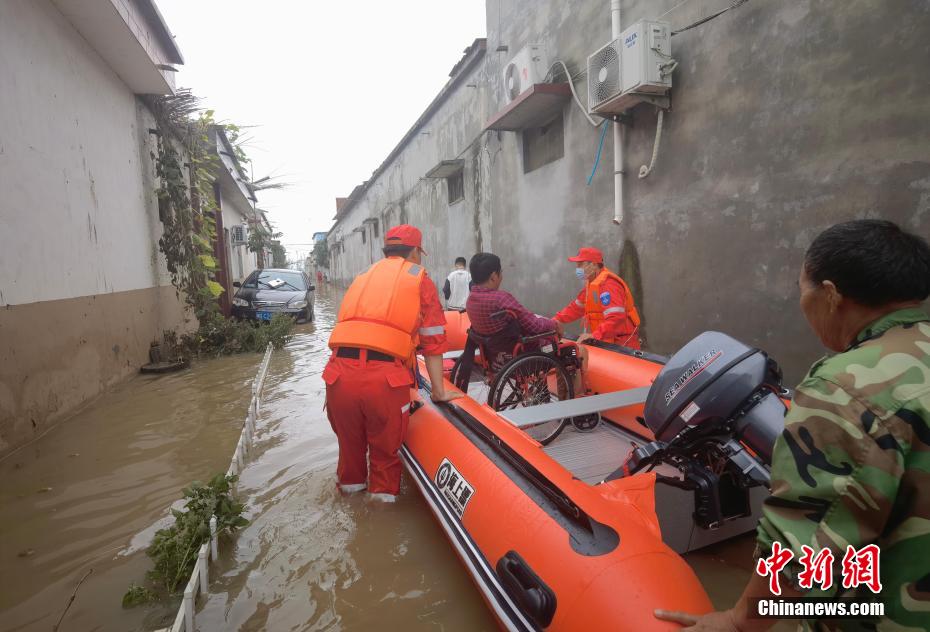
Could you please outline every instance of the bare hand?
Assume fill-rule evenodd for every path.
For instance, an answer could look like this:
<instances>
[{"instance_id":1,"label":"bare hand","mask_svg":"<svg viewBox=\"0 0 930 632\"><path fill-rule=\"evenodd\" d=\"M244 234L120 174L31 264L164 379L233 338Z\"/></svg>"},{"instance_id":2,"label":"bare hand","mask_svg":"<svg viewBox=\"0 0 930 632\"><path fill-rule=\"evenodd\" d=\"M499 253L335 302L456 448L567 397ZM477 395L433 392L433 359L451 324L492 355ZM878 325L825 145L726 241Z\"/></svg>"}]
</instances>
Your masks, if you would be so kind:
<instances>
[{"instance_id":1,"label":"bare hand","mask_svg":"<svg viewBox=\"0 0 930 632\"><path fill-rule=\"evenodd\" d=\"M694 615L686 613L658 609L653 613L657 619L668 621L682 625L684 630L696 632L739 632L742 630L737 623L734 611L730 610L709 613L704 615Z\"/></svg>"},{"instance_id":2,"label":"bare hand","mask_svg":"<svg viewBox=\"0 0 930 632\"><path fill-rule=\"evenodd\" d=\"M434 390L431 395L431 400L436 403L447 402L464 397L463 393L456 391L448 391L438 392Z\"/></svg>"},{"instance_id":3,"label":"bare hand","mask_svg":"<svg viewBox=\"0 0 930 632\"><path fill-rule=\"evenodd\" d=\"M565 337L564 336L564 326L561 322L556 320L555 323L556 328L556 332L559 338Z\"/></svg>"},{"instance_id":4,"label":"bare hand","mask_svg":"<svg viewBox=\"0 0 930 632\"><path fill-rule=\"evenodd\" d=\"M593 338L592 334L588 333L582 333L577 337L576 341L579 345L585 341Z\"/></svg>"}]
</instances>

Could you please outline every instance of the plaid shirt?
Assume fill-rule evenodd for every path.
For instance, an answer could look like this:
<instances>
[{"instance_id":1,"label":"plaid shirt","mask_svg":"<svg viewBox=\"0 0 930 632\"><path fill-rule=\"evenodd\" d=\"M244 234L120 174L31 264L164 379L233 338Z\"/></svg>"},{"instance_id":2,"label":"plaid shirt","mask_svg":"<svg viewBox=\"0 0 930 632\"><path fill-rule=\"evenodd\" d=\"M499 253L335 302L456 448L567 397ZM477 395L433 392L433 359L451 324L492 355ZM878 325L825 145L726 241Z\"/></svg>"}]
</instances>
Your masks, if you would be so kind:
<instances>
[{"instance_id":1,"label":"plaid shirt","mask_svg":"<svg viewBox=\"0 0 930 632\"><path fill-rule=\"evenodd\" d=\"M475 284L466 303L466 309L472 328L479 334L487 336L501 331L507 324L508 318L502 316L492 317L494 313L503 310L509 310L514 314L519 325L522 335L530 336L556 330L556 324L554 320L538 316L528 310L506 291L489 289Z\"/></svg>"}]
</instances>

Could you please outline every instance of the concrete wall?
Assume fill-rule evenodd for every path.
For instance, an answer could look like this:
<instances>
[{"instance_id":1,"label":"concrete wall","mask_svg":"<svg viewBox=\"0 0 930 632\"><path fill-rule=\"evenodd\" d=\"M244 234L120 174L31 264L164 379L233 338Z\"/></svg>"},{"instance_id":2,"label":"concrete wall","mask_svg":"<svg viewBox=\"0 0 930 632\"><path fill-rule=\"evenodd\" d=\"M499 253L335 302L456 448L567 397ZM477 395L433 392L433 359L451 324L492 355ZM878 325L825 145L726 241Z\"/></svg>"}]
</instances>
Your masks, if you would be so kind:
<instances>
[{"instance_id":1,"label":"concrete wall","mask_svg":"<svg viewBox=\"0 0 930 632\"><path fill-rule=\"evenodd\" d=\"M572 266L564 260L581 245L597 245L632 286L643 315L648 349L668 354L702 330L719 329L767 350L785 367L788 380L793 382L823 352L798 311L796 281L803 253L816 233L835 222L862 217L885 217L923 235L930 235L930 89L925 66L930 56L930 4L920 0L833 0L751 1L706 24L672 38L673 55L679 60L658 163L650 178L639 180L635 174L651 155L657 114L651 106L637 105L626 133L625 222L613 225L612 134L608 134L600 167L588 187L599 135L573 103L563 108L565 157L524 174L520 133L481 133L482 123L504 105L499 76L504 64L527 42L547 43L551 57L564 60L575 74L584 69L587 55L611 39L608 1L494 0L487 3L488 43L482 63L423 128L446 131L417 137L403 148L394 165L370 183L363 201L350 209L330 233L344 236L346 249L332 275L346 285L370 258L353 229L383 208L382 189L404 202L404 219L425 229L432 276L441 279L455 256L483 248L499 253L505 262L505 286L538 313L554 313L577 291ZM623 23L660 16L677 29L732 3L728 0L623 0ZM465 212L443 207L441 193L416 180L441 157L452 157L465 148L466 170ZM582 74L576 84L585 104L586 82Z\"/></svg>"},{"instance_id":2,"label":"concrete wall","mask_svg":"<svg viewBox=\"0 0 930 632\"><path fill-rule=\"evenodd\" d=\"M148 345L166 329L182 325L184 317L157 246L160 233L152 159L154 121L151 114L49 1L43 0L10 0L0 3L0 165L0 367L0 454L28 440L113 382L147 362Z\"/></svg>"},{"instance_id":3,"label":"concrete wall","mask_svg":"<svg viewBox=\"0 0 930 632\"><path fill-rule=\"evenodd\" d=\"M487 82L482 52L475 52L476 63L452 82L446 100L440 104L431 118L414 131L409 144L393 159L382 166L380 175L372 180L367 192L350 208L326 237L330 247L341 243L344 249L337 247L330 260L330 278L343 286L379 258L385 229L401 223L410 223L421 227L424 234L424 249L430 254L424 262L431 276L440 282L451 269L456 256L468 256L489 245L480 228L483 222L487 233L488 207L482 203L487 160L481 144L483 123L488 116ZM442 160L464 160L465 199L449 205L446 179L424 178L426 174ZM378 218L378 237L371 223L362 224L368 218ZM366 235L363 243L362 230Z\"/></svg>"}]
</instances>

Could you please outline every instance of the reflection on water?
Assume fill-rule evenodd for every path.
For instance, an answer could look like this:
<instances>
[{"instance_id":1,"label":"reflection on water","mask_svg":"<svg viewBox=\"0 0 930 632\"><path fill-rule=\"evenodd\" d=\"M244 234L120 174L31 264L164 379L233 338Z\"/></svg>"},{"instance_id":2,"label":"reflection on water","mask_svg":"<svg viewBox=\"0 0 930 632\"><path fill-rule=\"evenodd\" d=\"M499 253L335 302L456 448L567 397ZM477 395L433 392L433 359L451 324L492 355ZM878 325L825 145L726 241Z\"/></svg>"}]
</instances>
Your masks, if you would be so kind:
<instances>
[{"instance_id":1,"label":"reflection on water","mask_svg":"<svg viewBox=\"0 0 930 632\"><path fill-rule=\"evenodd\" d=\"M320 376L328 355L326 344L340 294L323 287L317 294L316 323L300 326L292 343L272 357L252 458L241 476L240 489L251 523L221 549L220 560L211 566L210 595L199 599L198 627L202 630L429 629L452 630L493 630L497 626L419 495L407 482L396 505L369 504L362 496L340 497L333 484L338 447L323 410L324 386ZM119 599L131 581L140 582L149 564L143 550L182 486L225 469L235 446L260 354L205 361L180 374L133 378L109 392L78 415L0 465L0 630L49 630L67 604L75 585L89 568L93 568L69 612L62 630L149 630L166 624L176 604L123 611ZM711 548L689 557L719 607L733 603L750 573L751 537Z\"/></svg>"}]
</instances>

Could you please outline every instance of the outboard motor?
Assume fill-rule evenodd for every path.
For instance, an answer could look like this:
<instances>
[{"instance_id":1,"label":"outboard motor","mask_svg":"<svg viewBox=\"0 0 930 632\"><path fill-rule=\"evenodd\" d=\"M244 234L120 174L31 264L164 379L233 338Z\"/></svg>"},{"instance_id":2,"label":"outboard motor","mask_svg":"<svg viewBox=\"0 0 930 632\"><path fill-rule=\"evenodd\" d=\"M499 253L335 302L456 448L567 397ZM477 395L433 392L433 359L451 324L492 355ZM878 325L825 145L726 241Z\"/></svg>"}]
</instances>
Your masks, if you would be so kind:
<instances>
[{"instance_id":1,"label":"outboard motor","mask_svg":"<svg viewBox=\"0 0 930 632\"><path fill-rule=\"evenodd\" d=\"M664 464L675 467L681 474L680 478L657 473L657 481L686 489L695 491L695 521L704 528L714 528L729 520L749 515L749 488L768 484L773 445L783 430L786 407L782 400L789 393L781 386L781 369L764 352L747 346L720 332L705 332L688 343L669 360L654 382L646 399L643 422L655 435L655 441L634 450L622 468L610 478L628 475Z\"/></svg>"}]
</instances>

